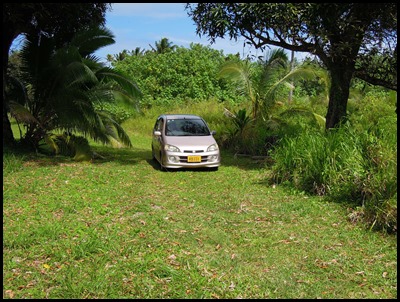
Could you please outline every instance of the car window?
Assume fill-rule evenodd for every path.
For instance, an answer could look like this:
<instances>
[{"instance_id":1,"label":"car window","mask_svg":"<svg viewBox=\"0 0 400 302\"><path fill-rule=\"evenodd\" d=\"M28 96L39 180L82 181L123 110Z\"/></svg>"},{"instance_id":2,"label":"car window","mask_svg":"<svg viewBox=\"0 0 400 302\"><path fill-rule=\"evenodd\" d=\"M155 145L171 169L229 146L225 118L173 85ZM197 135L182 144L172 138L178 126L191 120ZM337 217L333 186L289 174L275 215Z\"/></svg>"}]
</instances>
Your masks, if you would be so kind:
<instances>
[{"instance_id":1,"label":"car window","mask_svg":"<svg viewBox=\"0 0 400 302\"><path fill-rule=\"evenodd\" d=\"M156 122L154 127L154 131L162 131L163 125L163 118L159 118Z\"/></svg>"},{"instance_id":2,"label":"car window","mask_svg":"<svg viewBox=\"0 0 400 302\"><path fill-rule=\"evenodd\" d=\"M201 136L210 135L210 131L204 121L200 119L168 119L166 127L166 136Z\"/></svg>"},{"instance_id":3,"label":"car window","mask_svg":"<svg viewBox=\"0 0 400 302\"><path fill-rule=\"evenodd\" d=\"M178 120L170 119L168 119L166 125L166 135L169 136L177 136L181 135L181 131L180 126Z\"/></svg>"}]
</instances>

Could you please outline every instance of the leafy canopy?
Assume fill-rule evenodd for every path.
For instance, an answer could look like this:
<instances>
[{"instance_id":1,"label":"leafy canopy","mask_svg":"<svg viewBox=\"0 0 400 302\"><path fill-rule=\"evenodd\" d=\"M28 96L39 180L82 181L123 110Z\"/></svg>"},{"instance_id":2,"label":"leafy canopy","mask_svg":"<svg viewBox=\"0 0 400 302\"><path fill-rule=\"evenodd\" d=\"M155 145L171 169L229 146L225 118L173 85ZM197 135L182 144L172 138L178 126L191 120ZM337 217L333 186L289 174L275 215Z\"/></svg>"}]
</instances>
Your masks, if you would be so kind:
<instances>
[{"instance_id":1,"label":"leafy canopy","mask_svg":"<svg viewBox=\"0 0 400 302\"><path fill-rule=\"evenodd\" d=\"M186 7L188 14L197 25L196 33L200 35L207 35L212 43L217 38L229 37L236 40L241 36L245 38L247 43L263 49L271 45L299 52L307 52L318 57L331 74L331 84L326 128L332 128L338 126L346 116L346 110L350 85L353 76L357 76L373 84L378 84L391 89L397 90L397 4L393 3L200 3L192 4L187 2Z\"/></svg>"}]
</instances>

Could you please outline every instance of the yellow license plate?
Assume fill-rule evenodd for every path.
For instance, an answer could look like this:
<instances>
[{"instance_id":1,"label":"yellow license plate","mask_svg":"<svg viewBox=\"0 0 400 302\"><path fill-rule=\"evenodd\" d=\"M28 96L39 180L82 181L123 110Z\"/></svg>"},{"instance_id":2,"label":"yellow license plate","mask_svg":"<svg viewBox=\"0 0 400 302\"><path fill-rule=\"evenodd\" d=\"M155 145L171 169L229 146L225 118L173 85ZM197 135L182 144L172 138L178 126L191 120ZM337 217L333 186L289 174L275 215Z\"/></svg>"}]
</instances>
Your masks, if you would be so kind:
<instances>
[{"instance_id":1,"label":"yellow license plate","mask_svg":"<svg viewBox=\"0 0 400 302\"><path fill-rule=\"evenodd\" d=\"M188 162L201 162L201 156L188 156Z\"/></svg>"}]
</instances>

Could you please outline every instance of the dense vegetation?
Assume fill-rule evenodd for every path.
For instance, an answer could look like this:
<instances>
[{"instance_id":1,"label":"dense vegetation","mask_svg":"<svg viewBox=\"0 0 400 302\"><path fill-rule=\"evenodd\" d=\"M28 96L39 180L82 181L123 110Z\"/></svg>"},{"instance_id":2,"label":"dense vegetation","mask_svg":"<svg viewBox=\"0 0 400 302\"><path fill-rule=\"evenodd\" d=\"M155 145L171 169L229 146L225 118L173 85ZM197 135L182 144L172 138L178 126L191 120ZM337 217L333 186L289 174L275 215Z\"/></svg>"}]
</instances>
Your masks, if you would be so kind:
<instances>
[{"instance_id":1,"label":"dense vegetation","mask_svg":"<svg viewBox=\"0 0 400 302\"><path fill-rule=\"evenodd\" d=\"M242 58L196 44L184 49L164 37L148 50L135 49L108 56L112 67L107 67L92 54L97 48L113 42L113 34L103 27L89 27L92 14L97 25L102 24L108 4L62 4L67 10L65 15L52 25L54 4L7 4L3 16L15 21L7 30L6 49L16 34L24 32L26 39L23 49L3 57L3 113L3 195L4 203L3 278L3 298L328 298L393 298L397 296L396 244L397 220L397 85L390 90L353 77L343 88L332 77L332 67L328 61L308 58L302 62L290 61L284 49L274 49L259 58ZM216 173L197 171L161 172L151 160L151 131L156 117L162 113L192 113L202 115L216 134L223 158L221 169ZM393 53L378 54L372 50L371 65L361 58L346 58L358 68L353 75L365 76L384 59L381 71L393 63ZM370 38L385 28L392 39L392 15L382 15L386 8L379 6L373 17L383 22L376 28L369 28ZM334 128L336 114L329 113L333 96L338 90L346 104L345 118ZM74 30L66 33L61 29L71 15L68 9L88 6L87 16L73 20ZM333 4L315 4L313 8L345 9L353 7ZM343 49L334 49L332 57L343 60ZM245 10L264 6L242 4ZM323 11L325 21L333 17ZM382 83L392 80L393 72Z\"/></svg>"},{"instance_id":2,"label":"dense vegetation","mask_svg":"<svg viewBox=\"0 0 400 302\"><path fill-rule=\"evenodd\" d=\"M74 131L107 144L120 144L131 145L130 139L117 122L103 109L102 105L119 101L135 105L140 92L135 83L101 63L91 56L94 51L100 47L113 43L113 36L107 29L95 27L75 35L70 44L60 48L55 47L53 39L41 37L39 44L37 36L28 36L21 51L14 56L20 57L17 65L10 64L9 73L9 81L5 90L11 115L20 125L25 127L24 135L20 138L20 144L36 150L44 143L52 149L58 155L61 145L68 146L74 139ZM62 132L61 135L55 131Z\"/></svg>"},{"instance_id":3,"label":"dense vegetation","mask_svg":"<svg viewBox=\"0 0 400 302\"><path fill-rule=\"evenodd\" d=\"M115 56L111 68L104 67L92 54L99 47L113 42L111 33L102 28L81 31L62 44L53 37L39 39L39 35L27 33L25 47L9 61L20 63L8 68L7 81L3 93L7 103L7 110L18 123L21 143L32 146L37 151L43 151L42 143L48 146L53 154L71 155L80 160L91 159L94 155L88 144L88 138L115 146L130 145L130 138L121 126L124 121L137 118L140 114L133 105L130 110L120 106L117 100L131 100L130 104L140 105L140 110L155 108L174 108L191 104L202 106L206 100L222 108L209 120L218 132L217 138L222 148L233 152L237 155L262 156L267 158L266 169L272 170L271 181L290 184L295 188L310 194L323 195L336 200L351 203L358 217L364 218L369 226L391 232L397 230L397 189L396 104L397 94L353 78L346 103L346 117L340 127L324 131L332 97L332 78L324 67L328 62L308 59L303 62L290 62L282 49L273 50L257 60L230 55L196 44L187 49L176 45L164 38L148 51L137 49L129 53L124 51L121 56Z\"/></svg>"},{"instance_id":4,"label":"dense vegetation","mask_svg":"<svg viewBox=\"0 0 400 302\"><path fill-rule=\"evenodd\" d=\"M350 86L353 78L357 77L375 85L380 85L397 91L397 4L393 3L243 3L187 3L186 7L189 15L197 25L196 33L208 36L212 43L217 38L225 38L236 39L241 36L245 38L247 43L264 50L266 46L281 47L288 50L311 53L316 56L329 72L330 80L328 110L326 116L326 129L337 128L346 118Z\"/></svg>"},{"instance_id":5,"label":"dense vegetation","mask_svg":"<svg viewBox=\"0 0 400 302\"><path fill-rule=\"evenodd\" d=\"M126 55L124 59L113 62L113 67L136 81L143 92L143 96L141 102L143 108L148 108L152 106L169 104L173 105L213 98L218 102L225 101L238 102L232 87L225 81L218 79L217 74L221 65L227 58L222 52L197 44L192 44L189 48L179 47L175 47L173 51L163 53L159 53L155 51L148 51L144 54L140 55Z\"/></svg>"},{"instance_id":6,"label":"dense vegetation","mask_svg":"<svg viewBox=\"0 0 400 302\"><path fill-rule=\"evenodd\" d=\"M117 149L91 142L92 149L103 157L96 157L91 163L75 161L65 156L50 157L32 153L3 152L3 298L83 298L168 298L172 299L189 298L279 298L283 299L308 298L359 298L392 299L397 297L397 236L368 230L344 199L340 203L331 202L322 196L312 196L283 183L269 182L272 172L263 159L241 156L223 148L222 153L223 164L217 172L184 170L164 173L151 158L151 134L155 119L160 112L190 112L203 115L213 129L225 123L230 130L234 126L233 119L221 115L225 104L209 101L176 106L159 106L144 110L143 114L126 120L122 125L132 140L133 147Z\"/></svg>"},{"instance_id":7,"label":"dense vegetation","mask_svg":"<svg viewBox=\"0 0 400 302\"><path fill-rule=\"evenodd\" d=\"M75 34L93 26L103 26L105 23L105 12L112 7L110 3L17 3L3 3L3 41L2 45L3 49L2 57L3 81L3 144L11 145L15 142L12 134L10 122L8 117L9 107L8 109L9 101L5 93L5 89L8 84L7 74L8 68L10 47L15 39L22 35L26 37L35 37L40 41L39 37L51 38L53 44L58 48L69 43Z\"/></svg>"},{"instance_id":8,"label":"dense vegetation","mask_svg":"<svg viewBox=\"0 0 400 302\"><path fill-rule=\"evenodd\" d=\"M221 147L239 156L259 156L266 158L265 169L271 171L270 182L289 184L297 190L322 196L351 205L354 211L353 219L364 221L371 228L392 232L397 230L397 117L395 113L396 93L358 81L354 81L349 101L348 122L335 131L326 132L323 126L327 108L327 94L329 82L323 69L315 61L296 62L294 69L290 69L287 56L280 50L268 53L265 57L257 61L241 60L235 56L226 56L221 52L198 45L192 45L190 49L179 47L161 54L154 51L148 51L139 55L133 53L113 62L114 72L135 80L144 95L140 102L141 114L146 114L146 110L159 108L159 112L195 104L201 109L205 102L215 104L215 112L207 118L217 133L216 137ZM115 103L103 103L101 109L119 123L142 116L135 108L127 109ZM91 157L92 151L85 149L89 154L85 158Z\"/></svg>"}]
</instances>

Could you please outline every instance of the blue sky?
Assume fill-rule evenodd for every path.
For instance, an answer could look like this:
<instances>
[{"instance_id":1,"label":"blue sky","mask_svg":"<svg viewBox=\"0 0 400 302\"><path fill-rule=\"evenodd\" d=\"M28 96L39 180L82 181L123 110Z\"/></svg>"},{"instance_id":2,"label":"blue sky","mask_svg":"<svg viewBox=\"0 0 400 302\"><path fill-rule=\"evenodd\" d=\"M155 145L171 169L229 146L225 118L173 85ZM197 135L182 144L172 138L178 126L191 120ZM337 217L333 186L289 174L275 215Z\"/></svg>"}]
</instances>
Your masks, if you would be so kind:
<instances>
[{"instance_id":1,"label":"blue sky","mask_svg":"<svg viewBox=\"0 0 400 302\"><path fill-rule=\"evenodd\" d=\"M191 43L198 43L219 50L223 50L224 55L240 53L241 59L251 55L258 56L264 55L261 51L247 45L245 47L243 38L236 41L227 39L217 39L215 43L211 45L207 36L199 37L196 33L196 26L185 10L185 3L112 3L112 10L106 12L106 26L114 35L115 43L99 50L94 54L102 61L106 63L107 54L115 55L124 50L132 51L137 47L147 50L151 49L149 44L153 46L163 38L167 38L174 45L180 46L188 48ZM12 48L18 48L22 42L22 37L18 37L13 43ZM295 55L300 59L306 55L305 53L299 53Z\"/></svg>"},{"instance_id":2,"label":"blue sky","mask_svg":"<svg viewBox=\"0 0 400 302\"><path fill-rule=\"evenodd\" d=\"M117 54L125 49L129 51L133 50L137 47L148 50L151 50L150 44L154 47L156 41L166 38L174 45L180 46L188 48L191 42L198 43L219 50L223 50L224 54L235 54L239 52L241 56L254 55L262 55L261 51L256 51L255 48L243 47L244 39L236 41L227 39L218 39L215 43L211 45L206 36L200 38L196 33L196 26L185 10L185 3L112 3L112 10L106 13L106 26L115 36L115 43L99 50L95 53L102 61L106 61L107 54Z\"/></svg>"}]
</instances>

